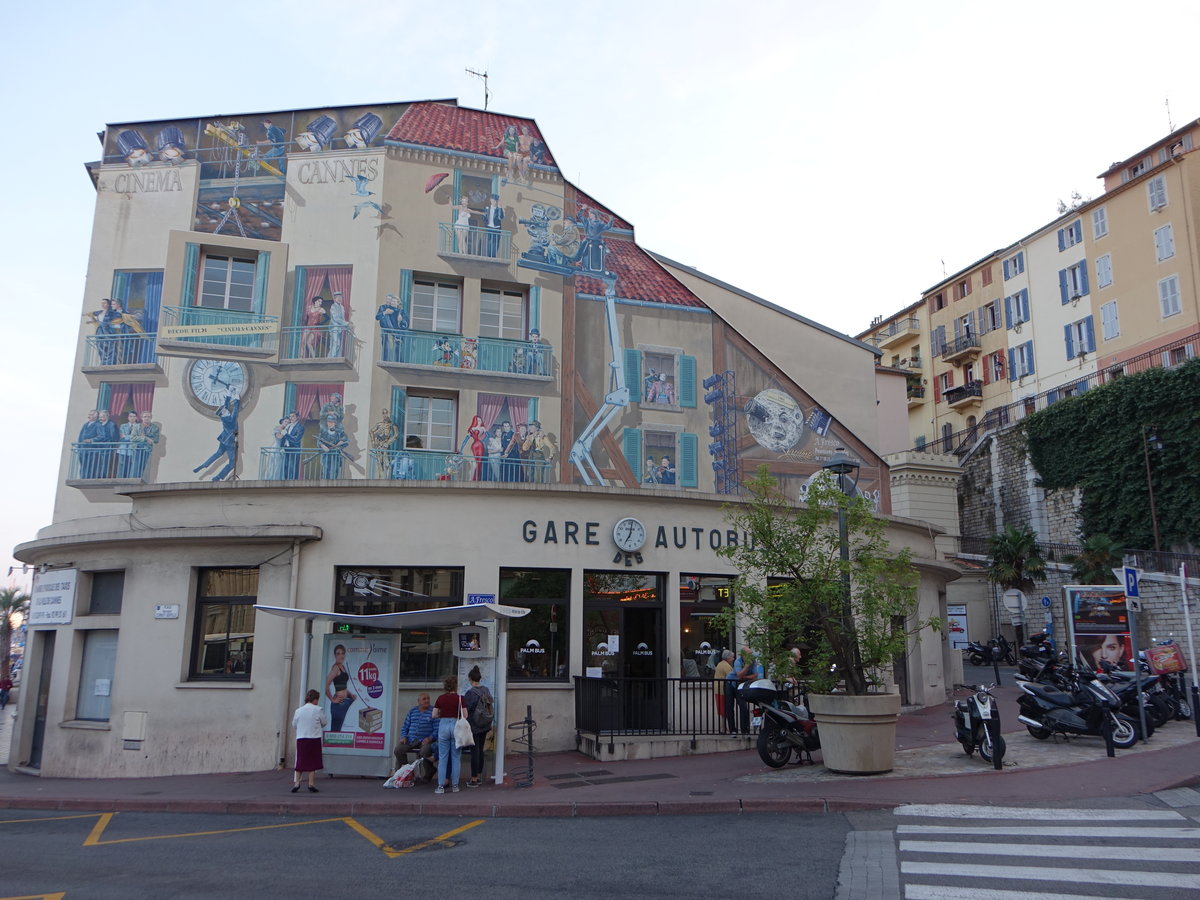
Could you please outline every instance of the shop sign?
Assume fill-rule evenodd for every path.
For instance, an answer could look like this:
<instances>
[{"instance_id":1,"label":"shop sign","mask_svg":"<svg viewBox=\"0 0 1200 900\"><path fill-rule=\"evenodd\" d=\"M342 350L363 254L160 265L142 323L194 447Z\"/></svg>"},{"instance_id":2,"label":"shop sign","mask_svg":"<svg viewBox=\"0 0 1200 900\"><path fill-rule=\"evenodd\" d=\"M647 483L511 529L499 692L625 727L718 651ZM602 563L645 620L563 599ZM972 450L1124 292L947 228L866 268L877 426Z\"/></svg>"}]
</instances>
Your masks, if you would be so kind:
<instances>
[{"instance_id":1,"label":"shop sign","mask_svg":"<svg viewBox=\"0 0 1200 900\"><path fill-rule=\"evenodd\" d=\"M27 621L30 626L37 626L71 624L75 602L77 569L61 569L41 573L35 577Z\"/></svg>"}]
</instances>

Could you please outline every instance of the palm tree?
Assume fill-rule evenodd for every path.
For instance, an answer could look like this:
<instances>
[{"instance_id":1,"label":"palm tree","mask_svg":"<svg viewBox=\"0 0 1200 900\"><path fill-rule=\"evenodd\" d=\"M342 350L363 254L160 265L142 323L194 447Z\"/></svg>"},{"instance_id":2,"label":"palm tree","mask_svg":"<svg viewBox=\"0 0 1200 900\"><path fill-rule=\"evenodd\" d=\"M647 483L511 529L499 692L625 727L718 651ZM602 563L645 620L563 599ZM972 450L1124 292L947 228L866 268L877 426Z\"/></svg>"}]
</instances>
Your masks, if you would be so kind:
<instances>
[{"instance_id":1,"label":"palm tree","mask_svg":"<svg viewBox=\"0 0 1200 900\"><path fill-rule=\"evenodd\" d=\"M988 573L990 579L1003 590L1033 591L1037 582L1046 579L1046 566L1037 546L1036 535L1027 527L1017 527L1009 525L991 538ZM1018 644L1023 638L1022 629L1018 627Z\"/></svg>"},{"instance_id":2,"label":"palm tree","mask_svg":"<svg viewBox=\"0 0 1200 900\"><path fill-rule=\"evenodd\" d=\"M13 586L0 589L0 677L9 675L10 667L12 628L12 617L18 614L25 615L28 611L30 597L18 588Z\"/></svg>"},{"instance_id":3,"label":"palm tree","mask_svg":"<svg viewBox=\"0 0 1200 900\"><path fill-rule=\"evenodd\" d=\"M1073 567L1073 576L1080 584L1103 585L1119 582L1119 578L1114 581L1113 568L1122 568L1124 560L1124 547L1104 534L1094 534L1086 539L1081 553L1064 556L1064 560Z\"/></svg>"}]
</instances>

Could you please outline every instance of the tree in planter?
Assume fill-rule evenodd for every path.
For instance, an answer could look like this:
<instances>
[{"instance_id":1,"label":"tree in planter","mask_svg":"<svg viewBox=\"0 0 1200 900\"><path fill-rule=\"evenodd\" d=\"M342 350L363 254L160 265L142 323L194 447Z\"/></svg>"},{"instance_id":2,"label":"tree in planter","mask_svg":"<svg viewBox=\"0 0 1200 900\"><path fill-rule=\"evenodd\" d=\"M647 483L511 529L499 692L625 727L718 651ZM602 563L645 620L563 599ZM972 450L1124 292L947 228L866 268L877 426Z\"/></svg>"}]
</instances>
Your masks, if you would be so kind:
<instances>
[{"instance_id":1,"label":"tree in planter","mask_svg":"<svg viewBox=\"0 0 1200 900\"><path fill-rule=\"evenodd\" d=\"M28 612L30 597L16 587L11 586L0 589L0 677L10 674L10 665L12 630L12 618L19 614L23 615Z\"/></svg>"},{"instance_id":2,"label":"tree in planter","mask_svg":"<svg viewBox=\"0 0 1200 900\"><path fill-rule=\"evenodd\" d=\"M908 637L925 627L941 628L937 618L914 623L907 629L894 625L898 620L907 622L917 608L917 575L907 548L892 554L885 536L887 521L875 515L867 498L843 494L833 476L814 478L803 507L781 493L777 482L764 466L745 484L750 502L725 508L730 525L747 536L747 541L717 551L739 570L730 607L722 615L720 627L732 630L735 623L744 623L746 641L772 673L780 674L793 670L787 644L802 639L808 646L809 684L816 693L831 693L843 680L847 694L863 695L883 685L883 673L906 648ZM846 515L850 553L847 564L841 558L838 522L839 509ZM846 610L843 574L850 575L849 606Z\"/></svg>"},{"instance_id":3,"label":"tree in planter","mask_svg":"<svg viewBox=\"0 0 1200 900\"><path fill-rule=\"evenodd\" d=\"M1107 585L1119 582L1120 578L1114 580L1113 568L1122 568L1124 561L1124 550L1120 544L1103 534L1096 534L1086 538L1081 553L1064 556L1064 561L1072 566L1072 574L1077 583L1091 585Z\"/></svg>"}]
</instances>

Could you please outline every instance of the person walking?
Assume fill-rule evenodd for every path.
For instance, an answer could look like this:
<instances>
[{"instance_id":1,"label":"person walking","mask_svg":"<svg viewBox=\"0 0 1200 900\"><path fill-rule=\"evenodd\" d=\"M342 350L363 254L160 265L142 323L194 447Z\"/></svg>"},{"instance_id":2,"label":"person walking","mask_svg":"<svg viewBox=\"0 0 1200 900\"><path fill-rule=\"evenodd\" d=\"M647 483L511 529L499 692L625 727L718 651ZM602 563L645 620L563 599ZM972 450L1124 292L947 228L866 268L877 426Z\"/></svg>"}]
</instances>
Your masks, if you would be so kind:
<instances>
[{"instance_id":1,"label":"person walking","mask_svg":"<svg viewBox=\"0 0 1200 900\"><path fill-rule=\"evenodd\" d=\"M494 699L489 688L482 684L482 674L477 664L468 673L469 688L464 698L467 705L467 718L471 725L474 743L470 750L470 776L465 785L471 788L481 786L484 766L484 745L488 734L492 729L494 718Z\"/></svg>"},{"instance_id":2,"label":"person walking","mask_svg":"<svg viewBox=\"0 0 1200 900\"><path fill-rule=\"evenodd\" d=\"M0 677L0 710L2 710L8 705L11 690L13 686L13 682L11 678L7 673Z\"/></svg>"},{"instance_id":3,"label":"person walking","mask_svg":"<svg viewBox=\"0 0 1200 900\"><path fill-rule=\"evenodd\" d=\"M731 706L734 701L728 695L733 691L729 686L732 682L728 680L732 673L732 662L734 658L733 650L726 649L722 651L721 658L714 671L714 696L718 719L722 722L722 731L730 733L736 730L734 727Z\"/></svg>"},{"instance_id":4,"label":"person walking","mask_svg":"<svg viewBox=\"0 0 1200 900\"><path fill-rule=\"evenodd\" d=\"M307 772L308 790L313 793L319 792L314 783L315 772L323 768L321 744L324 729L327 723L324 711L318 704L321 695L316 689L309 689L306 694L304 704L295 711L292 724L296 734L295 766L292 793L299 792L301 775Z\"/></svg>"},{"instance_id":5,"label":"person walking","mask_svg":"<svg viewBox=\"0 0 1200 900\"><path fill-rule=\"evenodd\" d=\"M461 753L455 742L454 728L463 706L463 699L458 693L458 677L450 674L443 681L444 692L434 701L433 717L438 720L438 783L434 794L444 794L448 785L452 792L460 792L459 782L461 770Z\"/></svg>"}]
</instances>

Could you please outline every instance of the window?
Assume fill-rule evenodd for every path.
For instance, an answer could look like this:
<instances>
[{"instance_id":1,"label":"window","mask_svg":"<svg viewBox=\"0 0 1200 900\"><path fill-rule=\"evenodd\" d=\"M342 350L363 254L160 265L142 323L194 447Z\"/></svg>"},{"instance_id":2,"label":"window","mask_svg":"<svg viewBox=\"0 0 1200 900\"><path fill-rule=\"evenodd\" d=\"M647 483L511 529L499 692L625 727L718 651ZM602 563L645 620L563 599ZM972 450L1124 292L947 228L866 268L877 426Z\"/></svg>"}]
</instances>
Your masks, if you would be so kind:
<instances>
[{"instance_id":1,"label":"window","mask_svg":"<svg viewBox=\"0 0 1200 900\"><path fill-rule=\"evenodd\" d=\"M988 355L985 364L985 379L992 381L1003 381L1005 378L1005 350L1000 350Z\"/></svg>"},{"instance_id":2,"label":"window","mask_svg":"<svg viewBox=\"0 0 1200 900\"><path fill-rule=\"evenodd\" d=\"M102 364L134 364L153 363L157 359L153 338L158 329L161 307L163 276L162 270L145 271L118 270L114 272L111 298L120 302L124 314L135 320L137 325L109 323L107 339L98 347ZM98 327L97 338L104 338Z\"/></svg>"},{"instance_id":3,"label":"window","mask_svg":"<svg viewBox=\"0 0 1200 900\"><path fill-rule=\"evenodd\" d=\"M624 352L625 379L629 388L631 401L647 405L695 408L697 392L696 358L673 348L643 346L636 348L627 348Z\"/></svg>"},{"instance_id":4,"label":"window","mask_svg":"<svg viewBox=\"0 0 1200 900\"><path fill-rule=\"evenodd\" d=\"M96 572L91 574L91 590L87 615L116 615L121 613L125 571L114 571L112 572Z\"/></svg>"},{"instance_id":5,"label":"window","mask_svg":"<svg viewBox=\"0 0 1200 900\"><path fill-rule=\"evenodd\" d=\"M990 265L984 267L980 270L981 280L981 286L987 286L993 283L993 271Z\"/></svg>"},{"instance_id":6,"label":"window","mask_svg":"<svg viewBox=\"0 0 1200 900\"><path fill-rule=\"evenodd\" d=\"M970 279L964 279L958 283L956 287L957 293L957 299L963 299L971 293L971 286Z\"/></svg>"},{"instance_id":7,"label":"window","mask_svg":"<svg viewBox=\"0 0 1200 900\"><path fill-rule=\"evenodd\" d=\"M1172 224L1168 223L1154 231L1154 238L1157 261L1161 262L1175 256L1175 249Z\"/></svg>"},{"instance_id":8,"label":"window","mask_svg":"<svg viewBox=\"0 0 1200 900\"><path fill-rule=\"evenodd\" d=\"M508 676L510 680L543 681L567 681L570 673L569 649L571 632L570 611L570 570L533 569L529 570L501 569L499 575L499 602L531 609L530 614L509 622Z\"/></svg>"},{"instance_id":9,"label":"window","mask_svg":"<svg viewBox=\"0 0 1200 900\"><path fill-rule=\"evenodd\" d=\"M943 424L941 428L942 440L942 452L947 454L953 452L953 426L948 422Z\"/></svg>"},{"instance_id":10,"label":"window","mask_svg":"<svg viewBox=\"0 0 1200 900\"><path fill-rule=\"evenodd\" d=\"M732 635L715 627L712 619L727 608L732 598L733 580L726 576L680 575L680 643L682 663L680 674L684 678L712 679L722 649L732 648Z\"/></svg>"},{"instance_id":11,"label":"window","mask_svg":"<svg viewBox=\"0 0 1200 900\"><path fill-rule=\"evenodd\" d=\"M1146 157L1128 166L1123 175L1123 181L1127 181L1137 177L1147 171L1150 165L1151 161L1150 157Z\"/></svg>"},{"instance_id":12,"label":"window","mask_svg":"<svg viewBox=\"0 0 1200 900\"><path fill-rule=\"evenodd\" d=\"M1078 299L1089 294L1089 286L1085 259L1081 261L1065 269L1059 271L1059 281L1061 300L1063 305Z\"/></svg>"},{"instance_id":13,"label":"window","mask_svg":"<svg viewBox=\"0 0 1200 900\"><path fill-rule=\"evenodd\" d=\"M914 449L919 452L924 451L926 447L927 440L925 436L923 435L917 437L914 443Z\"/></svg>"},{"instance_id":14,"label":"window","mask_svg":"<svg viewBox=\"0 0 1200 900\"><path fill-rule=\"evenodd\" d=\"M1024 272L1025 270L1024 255L1022 251L1003 261L1002 266L1004 280L1008 280Z\"/></svg>"},{"instance_id":15,"label":"window","mask_svg":"<svg viewBox=\"0 0 1200 900\"><path fill-rule=\"evenodd\" d=\"M1012 381L1034 373L1034 362L1032 341L1028 341L1009 349L1009 380Z\"/></svg>"},{"instance_id":16,"label":"window","mask_svg":"<svg viewBox=\"0 0 1200 900\"><path fill-rule=\"evenodd\" d=\"M405 436L416 436L421 442L419 446L427 450L452 451L456 449L455 439L456 433L456 402L453 398L416 394L410 392L407 397L405 412Z\"/></svg>"},{"instance_id":17,"label":"window","mask_svg":"<svg viewBox=\"0 0 1200 900\"><path fill-rule=\"evenodd\" d=\"M945 394L947 390L953 387L953 372L946 372L938 375L938 389L941 394Z\"/></svg>"},{"instance_id":18,"label":"window","mask_svg":"<svg viewBox=\"0 0 1200 900\"><path fill-rule=\"evenodd\" d=\"M1058 247L1060 252L1082 242L1082 225L1081 220L1077 220L1067 226L1058 230Z\"/></svg>"},{"instance_id":19,"label":"window","mask_svg":"<svg viewBox=\"0 0 1200 900\"><path fill-rule=\"evenodd\" d=\"M75 720L108 722L110 718L112 686L115 668L118 634L116 629L83 630L83 648L75 716Z\"/></svg>"},{"instance_id":20,"label":"window","mask_svg":"<svg viewBox=\"0 0 1200 900\"><path fill-rule=\"evenodd\" d=\"M1100 309L1102 324L1102 335L1105 340L1109 340L1119 336L1120 332L1117 301L1113 300L1102 305Z\"/></svg>"},{"instance_id":21,"label":"window","mask_svg":"<svg viewBox=\"0 0 1200 900\"><path fill-rule=\"evenodd\" d=\"M956 339L961 338L967 339L968 343L975 335L974 313L972 312L954 319L954 330Z\"/></svg>"},{"instance_id":22,"label":"window","mask_svg":"<svg viewBox=\"0 0 1200 900\"><path fill-rule=\"evenodd\" d=\"M698 434L676 431L661 427L657 429L625 428L622 434L622 450L627 463L641 484L651 486L694 488L698 486L697 458ZM719 438L708 449L714 459L718 459L724 451Z\"/></svg>"},{"instance_id":23,"label":"window","mask_svg":"<svg viewBox=\"0 0 1200 900\"><path fill-rule=\"evenodd\" d=\"M1004 298L1006 329L1019 329L1020 324L1030 320L1030 310L1027 289L1022 289L1014 294Z\"/></svg>"},{"instance_id":24,"label":"window","mask_svg":"<svg viewBox=\"0 0 1200 900\"><path fill-rule=\"evenodd\" d=\"M933 297L933 306L934 312L945 308L946 303L944 293L940 292Z\"/></svg>"},{"instance_id":25,"label":"window","mask_svg":"<svg viewBox=\"0 0 1200 900\"><path fill-rule=\"evenodd\" d=\"M1152 212L1161 209L1166 206L1168 202L1165 181L1165 177L1161 175L1151 179L1147 183L1147 188L1149 207Z\"/></svg>"},{"instance_id":26,"label":"window","mask_svg":"<svg viewBox=\"0 0 1200 900\"><path fill-rule=\"evenodd\" d=\"M1098 239L1107 235L1108 233L1107 215L1105 205L1092 210L1092 216L1093 238Z\"/></svg>"},{"instance_id":27,"label":"window","mask_svg":"<svg viewBox=\"0 0 1200 900\"><path fill-rule=\"evenodd\" d=\"M975 363L967 363L962 366L963 380L964 384L969 384L977 380L976 378Z\"/></svg>"},{"instance_id":28,"label":"window","mask_svg":"<svg viewBox=\"0 0 1200 900\"><path fill-rule=\"evenodd\" d=\"M1195 347L1190 343L1181 346L1172 348L1162 353L1162 363L1164 367L1170 367L1179 365L1195 357Z\"/></svg>"},{"instance_id":29,"label":"window","mask_svg":"<svg viewBox=\"0 0 1200 900\"><path fill-rule=\"evenodd\" d=\"M1106 254L1096 259L1096 271L1098 287L1103 288L1111 285L1113 282L1111 254Z\"/></svg>"},{"instance_id":30,"label":"window","mask_svg":"<svg viewBox=\"0 0 1200 900\"><path fill-rule=\"evenodd\" d=\"M1088 316L1086 318L1064 326L1066 354L1068 360L1073 359L1085 353L1095 351L1095 342L1093 316Z\"/></svg>"},{"instance_id":31,"label":"window","mask_svg":"<svg viewBox=\"0 0 1200 900\"><path fill-rule=\"evenodd\" d=\"M250 256L239 256L205 253L201 260L201 271L199 295L196 302L197 306L212 309L221 309L245 312L254 311L257 258Z\"/></svg>"},{"instance_id":32,"label":"window","mask_svg":"<svg viewBox=\"0 0 1200 900\"><path fill-rule=\"evenodd\" d=\"M523 291L482 288L480 296L480 311L479 336L512 340L526 340L525 314L526 308L525 296Z\"/></svg>"},{"instance_id":33,"label":"window","mask_svg":"<svg viewBox=\"0 0 1200 900\"><path fill-rule=\"evenodd\" d=\"M1001 327L1000 309L1000 300L997 299L981 308L979 317L981 333L986 333Z\"/></svg>"},{"instance_id":34,"label":"window","mask_svg":"<svg viewBox=\"0 0 1200 900\"><path fill-rule=\"evenodd\" d=\"M412 309L410 319L410 327L415 330L442 333L459 333L461 301L461 288L458 283L445 281L414 279L412 291Z\"/></svg>"},{"instance_id":35,"label":"window","mask_svg":"<svg viewBox=\"0 0 1200 900\"><path fill-rule=\"evenodd\" d=\"M1178 277L1173 275L1158 282L1160 305L1163 319L1181 313L1181 306Z\"/></svg>"},{"instance_id":36,"label":"window","mask_svg":"<svg viewBox=\"0 0 1200 900\"><path fill-rule=\"evenodd\" d=\"M191 679L249 680L252 668L258 579L258 568L208 568L198 570L197 600L191 671Z\"/></svg>"},{"instance_id":37,"label":"window","mask_svg":"<svg viewBox=\"0 0 1200 900\"><path fill-rule=\"evenodd\" d=\"M459 568L415 567L337 567L333 612L348 615L373 615L461 605L465 599L463 588L463 570ZM457 661L451 654L451 626L415 627L398 632L401 645L397 665L397 678L402 682L440 682L446 674L457 670ZM334 622L334 630L364 634L378 633L395 634L389 630Z\"/></svg>"}]
</instances>

